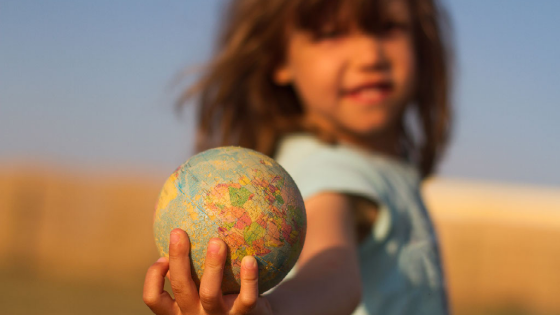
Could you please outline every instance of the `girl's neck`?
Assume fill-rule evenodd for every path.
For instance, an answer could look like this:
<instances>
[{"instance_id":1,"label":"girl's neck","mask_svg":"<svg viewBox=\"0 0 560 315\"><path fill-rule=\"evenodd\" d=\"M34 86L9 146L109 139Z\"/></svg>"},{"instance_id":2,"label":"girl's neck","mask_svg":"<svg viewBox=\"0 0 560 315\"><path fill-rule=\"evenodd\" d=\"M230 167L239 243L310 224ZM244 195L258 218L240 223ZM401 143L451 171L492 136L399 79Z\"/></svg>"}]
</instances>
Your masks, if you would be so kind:
<instances>
[{"instance_id":1,"label":"girl's neck","mask_svg":"<svg viewBox=\"0 0 560 315\"><path fill-rule=\"evenodd\" d=\"M397 159L403 159L402 153L398 145L399 141L399 135L397 130L391 130L385 130L377 131L367 135L361 135L348 132L339 132L337 138L338 141L342 143L347 143L373 153L385 155Z\"/></svg>"}]
</instances>

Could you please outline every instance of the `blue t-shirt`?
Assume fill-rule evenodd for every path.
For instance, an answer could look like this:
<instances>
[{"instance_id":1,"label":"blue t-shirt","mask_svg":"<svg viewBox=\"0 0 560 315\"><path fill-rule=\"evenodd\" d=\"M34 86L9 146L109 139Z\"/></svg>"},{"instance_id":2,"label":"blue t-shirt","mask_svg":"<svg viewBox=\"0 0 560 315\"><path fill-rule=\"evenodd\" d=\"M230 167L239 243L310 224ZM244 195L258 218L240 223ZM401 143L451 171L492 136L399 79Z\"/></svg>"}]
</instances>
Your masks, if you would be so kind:
<instances>
[{"instance_id":1,"label":"blue t-shirt","mask_svg":"<svg viewBox=\"0 0 560 315\"><path fill-rule=\"evenodd\" d=\"M377 314L390 315L421 314L431 315L448 314L447 299L436 235L430 218L422 200L420 192L420 177L416 168L409 164L384 156L376 155L349 144L328 145L307 134L295 134L284 138L278 148L276 159L288 172L293 178L305 199L322 192L337 192L357 195L375 201L379 208L379 213L376 221L369 234L359 245L359 259L363 290L362 302L353 314Z\"/></svg>"}]
</instances>

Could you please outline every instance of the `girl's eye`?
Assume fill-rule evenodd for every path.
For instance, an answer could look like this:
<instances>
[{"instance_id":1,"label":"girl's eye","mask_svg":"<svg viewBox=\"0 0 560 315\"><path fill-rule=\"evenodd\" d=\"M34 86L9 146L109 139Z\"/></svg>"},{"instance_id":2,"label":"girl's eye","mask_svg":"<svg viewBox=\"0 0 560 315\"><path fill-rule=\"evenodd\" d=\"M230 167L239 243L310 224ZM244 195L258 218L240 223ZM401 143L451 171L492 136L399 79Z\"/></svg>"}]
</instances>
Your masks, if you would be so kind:
<instances>
[{"instance_id":1,"label":"girl's eye","mask_svg":"<svg viewBox=\"0 0 560 315\"><path fill-rule=\"evenodd\" d=\"M341 30L333 29L328 29L320 31L319 32L315 34L315 40L319 40L317 41L323 40L336 39L341 37L345 35L345 32Z\"/></svg>"},{"instance_id":2,"label":"girl's eye","mask_svg":"<svg viewBox=\"0 0 560 315\"><path fill-rule=\"evenodd\" d=\"M405 22L391 21L390 21L386 23L385 24L382 31L385 36L392 36L408 32L409 28L409 24Z\"/></svg>"}]
</instances>

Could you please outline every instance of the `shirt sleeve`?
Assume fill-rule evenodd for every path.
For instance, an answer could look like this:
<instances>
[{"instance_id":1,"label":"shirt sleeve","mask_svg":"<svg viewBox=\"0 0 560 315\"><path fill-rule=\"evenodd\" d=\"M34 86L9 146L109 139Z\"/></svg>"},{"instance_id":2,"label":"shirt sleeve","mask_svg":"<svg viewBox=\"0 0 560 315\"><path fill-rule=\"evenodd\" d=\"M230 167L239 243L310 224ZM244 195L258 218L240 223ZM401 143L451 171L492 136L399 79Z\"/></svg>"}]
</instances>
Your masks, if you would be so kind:
<instances>
[{"instance_id":1,"label":"shirt sleeve","mask_svg":"<svg viewBox=\"0 0 560 315\"><path fill-rule=\"evenodd\" d=\"M389 231L391 219L385 192L385 180L379 170L358 155L343 149L330 148L316 151L306 156L295 165L290 172L301 193L304 200L322 192L334 192L359 196L375 202L378 206L379 215L372 230L374 240L381 241L385 239Z\"/></svg>"},{"instance_id":2,"label":"shirt sleeve","mask_svg":"<svg viewBox=\"0 0 560 315\"><path fill-rule=\"evenodd\" d=\"M345 193L361 196L378 202L382 202L382 178L374 169L368 168L368 165L355 156L344 154L333 149L334 150L321 150L307 156L299 162L290 173L299 188L304 200L316 194L327 191Z\"/></svg>"}]
</instances>

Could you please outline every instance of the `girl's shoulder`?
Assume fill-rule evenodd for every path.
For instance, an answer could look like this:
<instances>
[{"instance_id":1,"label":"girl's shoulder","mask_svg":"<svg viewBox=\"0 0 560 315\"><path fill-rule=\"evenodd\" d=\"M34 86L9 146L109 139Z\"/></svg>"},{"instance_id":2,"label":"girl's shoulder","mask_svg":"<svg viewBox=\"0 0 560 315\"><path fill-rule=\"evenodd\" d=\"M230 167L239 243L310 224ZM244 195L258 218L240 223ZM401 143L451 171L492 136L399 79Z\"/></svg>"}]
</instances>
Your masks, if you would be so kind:
<instances>
[{"instance_id":1,"label":"girl's shoulder","mask_svg":"<svg viewBox=\"0 0 560 315\"><path fill-rule=\"evenodd\" d=\"M358 195L372 199L383 199L391 182L405 181L415 183L418 179L417 171L409 164L383 156L364 151L350 145L344 144L333 145L322 142L312 135L308 134L294 134L281 139L275 158L287 171L291 175L298 186L304 198L320 191L333 191Z\"/></svg>"},{"instance_id":2,"label":"girl's shoulder","mask_svg":"<svg viewBox=\"0 0 560 315\"><path fill-rule=\"evenodd\" d=\"M283 138L280 142L275 159L290 173L296 174L304 172L319 171L323 174L332 176L332 172L339 170L352 171L369 166L366 158L354 150L350 150L346 146L338 144L330 144L323 142L311 134L300 133L290 135Z\"/></svg>"},{"instance_id":3,"label":"girl's shoulder","mask_svg":"<svg viewBox=\"0 0 560 315\"><path fill-rule=\"evenodd\" d=\"M345 150L339 145L328 144L323 142L311 134L301 133L286 136L282 139L279 144L276 156L276 160L289 171L308 166L308 163L315 166L311 168L321 167L325 163L339 162L337 164L348 162L357 158L361 159L351 151Z\"/></svg>"}]
</instances>

